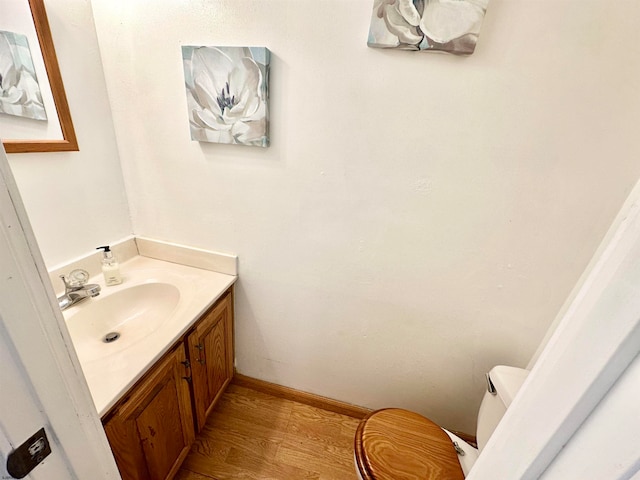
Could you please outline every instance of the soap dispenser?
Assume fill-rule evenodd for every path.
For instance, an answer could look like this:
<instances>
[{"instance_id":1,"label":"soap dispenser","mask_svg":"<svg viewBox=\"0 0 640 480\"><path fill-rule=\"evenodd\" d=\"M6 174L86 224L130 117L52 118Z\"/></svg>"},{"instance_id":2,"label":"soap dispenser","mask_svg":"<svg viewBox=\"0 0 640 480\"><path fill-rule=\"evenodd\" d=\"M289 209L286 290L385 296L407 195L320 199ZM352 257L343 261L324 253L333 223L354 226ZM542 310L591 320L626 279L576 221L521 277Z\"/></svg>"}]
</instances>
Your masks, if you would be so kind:
<instances>
[{"instance_id":1,"label":"soap dispenser","mask_svg":"<svg viewBox=\"0 0 640 480\"><path fill-rule=\"evenodd\" d=\"M104 275L105 285L108 286L117 285L122 283L122 278L120 273L119 264L110 249L110 246L103 246L96 248L99 250L103 250L102 269Z\"/></svg>"}]
</instances>

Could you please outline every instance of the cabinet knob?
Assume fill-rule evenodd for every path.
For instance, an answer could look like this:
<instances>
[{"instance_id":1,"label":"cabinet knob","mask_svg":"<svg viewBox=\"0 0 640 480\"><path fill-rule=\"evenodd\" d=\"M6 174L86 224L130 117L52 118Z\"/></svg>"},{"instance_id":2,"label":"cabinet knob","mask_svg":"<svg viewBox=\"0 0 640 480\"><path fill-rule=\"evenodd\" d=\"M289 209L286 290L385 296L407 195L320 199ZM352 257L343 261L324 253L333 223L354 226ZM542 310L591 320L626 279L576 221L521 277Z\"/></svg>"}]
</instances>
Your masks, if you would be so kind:
<instances>
[{"instance_id":1,"label":"cabinet knob","mask_svg":"<svg viewBox=\"0 0 640 480\"><path fill-rule=\"evenodd\" d=\"M195 348L201 351L205 348L204 347L202 344L199 343L195 345Z\"/></svg>"},{"instance_id":2,"label":"cabinet knob","mask_svg":"<svg viewBox=\"0 0 640 480\"><path fill-rule=\"evenodd\" d=\"M186 368L190 368L191 366L189 359L185 359L187 360L181 362Z\"/></svg>"},{"instance_id":3,"label":"cabinet knob","mask_svg":"<svg viewBox=\"0 0 640 480\"><path fill-rule=\"evenodd\" d=\"M198 358L197 360L201 365L205 365L206 363L206 361L202 359Z\"/></svg>"},{"instance_id":4,"label":"cabinet knob","mask_svg":"<svg viewBox=\"0 0 640 480\"><path fill-rule=\"evenodd\" d=\"M192 377L190 376L184 376L181 378L185 379L188 383L191 383L192 381Z\"/></svg>"}]
</instances>

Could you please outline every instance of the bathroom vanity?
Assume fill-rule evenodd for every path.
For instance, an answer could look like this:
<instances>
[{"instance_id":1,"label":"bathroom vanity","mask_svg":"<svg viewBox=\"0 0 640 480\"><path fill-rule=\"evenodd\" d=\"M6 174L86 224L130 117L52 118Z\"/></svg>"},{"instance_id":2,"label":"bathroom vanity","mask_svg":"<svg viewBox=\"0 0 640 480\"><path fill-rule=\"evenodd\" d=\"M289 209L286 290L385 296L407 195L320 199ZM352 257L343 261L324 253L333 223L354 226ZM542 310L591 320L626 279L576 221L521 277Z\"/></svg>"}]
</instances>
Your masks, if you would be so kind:
<instances>
[{"instance_id":1,"label":"bathroom vanity","mask_svg":"<svg viewBox=\"0 0 640 480\"><path fill-rule=\"evenodd\" d=\"M150 251L155 255L158 248L170 258L166 261L138 254L121 264L124 281L121 285L106 287L99 274L90 279L102 287L100 295L70 307L63 312L70 336L123 480L163 480L172 478L178 470L198 432L233 376L234 368L233 313L233 285L236 279L235 260L227 272L214 271L209 265L219 263L214 254L169 248L156 242L151 247L138 240L137 250ZM193 268L202 261L204 268ZM176 262L177 254L185 264Z\"/></svg>"},{"instance_id":2,"label":"bathroom vanity","mask_svg":"<svg viewBox=\"0 0 640 480\"><path fill-rule=\"evenodd\" d=\"M161 479L172 478L177 471L188 452L196 434L204 425L207 415L214 406L233 376L233 291L229 290L191 327L109 411L103 418L106 434L124 480Z\"/></svg>"}]
</instances>

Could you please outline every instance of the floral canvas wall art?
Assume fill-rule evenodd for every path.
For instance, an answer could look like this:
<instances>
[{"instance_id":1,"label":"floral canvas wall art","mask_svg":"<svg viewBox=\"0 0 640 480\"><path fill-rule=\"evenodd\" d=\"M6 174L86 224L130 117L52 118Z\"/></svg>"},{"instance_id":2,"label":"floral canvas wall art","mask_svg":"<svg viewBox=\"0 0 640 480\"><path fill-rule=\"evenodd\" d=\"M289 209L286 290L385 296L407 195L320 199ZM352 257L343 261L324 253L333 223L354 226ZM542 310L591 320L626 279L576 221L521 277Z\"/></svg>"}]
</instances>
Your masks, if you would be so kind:
<instances>
[{"instance_id":1,"label":"floral canvas wall art","mask_svg":"<svg viewBox=\"0 0 640 480\"><path fill-rule=\"evenodd\" d=\"M8 31L0 31L0 113L40 120L47 120L41 92L37 79L31 54L26 36Z\"/></svg>"},{"instance_id":2,"label":"floral canvas wall art","mask_svg":"<svg viewBox=\"0 0 640 480\"><path fill-rule=\"evenodd\" d=\"M479 33L489 0L374 0L368 42L368 46L376 48L391 48L409 50L438 51L462 55L468 55L474 52Z\"/></svg>"},{"instance_id":3,"label":"floral canvas wall art","mask_svg":"<svg viewBox=\"0 0 640 480\"><path fill-rule=\"evenodd\" d=\"M270 52L266 47L229 47L183 46L182 51L191 138L197 141L267 147L269 143L268 126L268 87Z\"/></svg>"}]
</instances>

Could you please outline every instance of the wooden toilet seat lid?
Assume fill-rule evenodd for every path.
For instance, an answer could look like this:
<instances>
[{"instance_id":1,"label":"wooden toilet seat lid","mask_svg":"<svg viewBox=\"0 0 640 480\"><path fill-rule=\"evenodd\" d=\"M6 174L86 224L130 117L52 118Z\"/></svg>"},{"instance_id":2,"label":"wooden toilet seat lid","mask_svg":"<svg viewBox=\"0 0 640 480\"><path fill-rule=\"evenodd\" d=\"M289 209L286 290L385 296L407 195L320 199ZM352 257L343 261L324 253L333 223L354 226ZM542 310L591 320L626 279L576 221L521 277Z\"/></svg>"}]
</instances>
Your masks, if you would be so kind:
<instances>
[{"instance_id":1,"label":"wooden toilet seat lid","mask_svg":"<svg viewBox=\"0 0 640 480\"><path fill-rule=\"evenodd\" d=\"M464 475L451 440L440 427L428 419L416 413L401 409L382 409L374 412L361 421L356 432L355 445L356 462L363 480L464 480Z\"/></svg>"}]
</instances>

